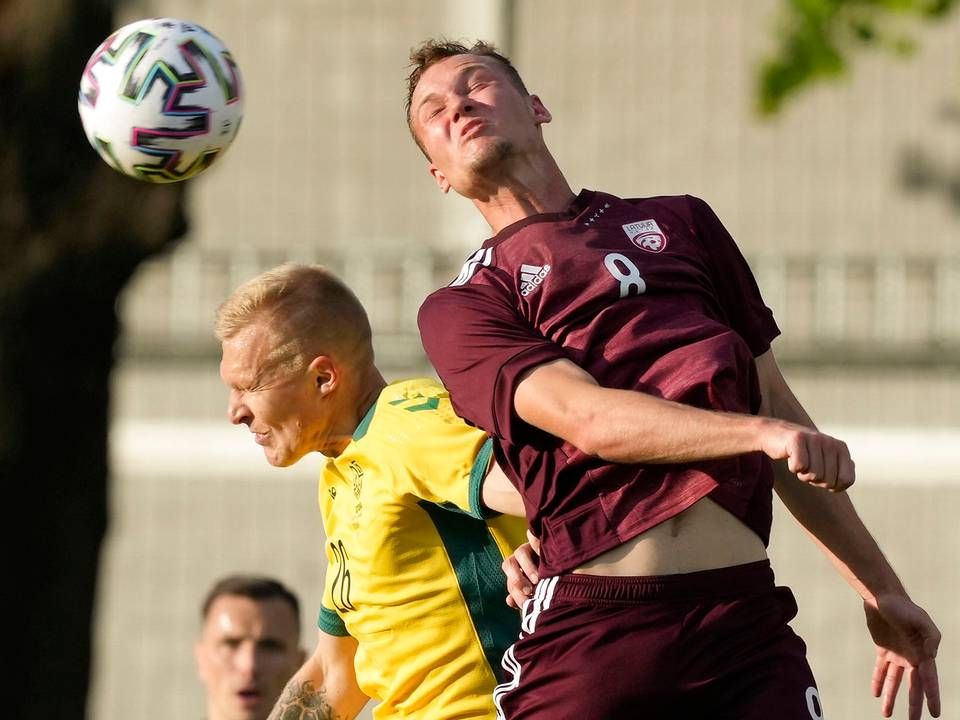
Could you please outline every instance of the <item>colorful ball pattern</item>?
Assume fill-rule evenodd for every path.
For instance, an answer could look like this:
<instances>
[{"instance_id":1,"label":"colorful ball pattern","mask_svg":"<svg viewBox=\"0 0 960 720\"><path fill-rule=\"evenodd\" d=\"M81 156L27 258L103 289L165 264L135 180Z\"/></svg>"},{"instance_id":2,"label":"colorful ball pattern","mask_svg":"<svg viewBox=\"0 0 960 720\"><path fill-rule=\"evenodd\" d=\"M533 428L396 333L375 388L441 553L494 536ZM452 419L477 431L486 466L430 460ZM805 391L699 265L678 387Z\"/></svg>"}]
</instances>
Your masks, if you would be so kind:
<instances>
[{"instance_id":1,"label":"colorful ball pattern","mask_svg":"<svg viewBox=\"0 0 960 720\"><path fill-rule=\"evenodd\" d=\"M109 36L92 54L81 77L78 105L80 117L89 142L109 165L132 177L149 182L168 183L188 179L204 171L223 154L235 138L242 119L243 92L240 71L229 50L216 37L199 25L172 18L142 20L126 25Z\"/></svg>"}]
</instances>

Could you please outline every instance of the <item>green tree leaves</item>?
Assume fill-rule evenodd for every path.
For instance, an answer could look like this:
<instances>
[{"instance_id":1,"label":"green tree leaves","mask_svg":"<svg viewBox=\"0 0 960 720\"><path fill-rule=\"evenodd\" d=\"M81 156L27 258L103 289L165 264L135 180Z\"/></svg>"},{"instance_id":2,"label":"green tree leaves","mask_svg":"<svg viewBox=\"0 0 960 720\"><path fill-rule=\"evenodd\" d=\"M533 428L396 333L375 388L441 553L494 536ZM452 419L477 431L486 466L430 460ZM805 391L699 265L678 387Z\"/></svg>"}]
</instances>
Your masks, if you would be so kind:
<instances>
[{"instance_id":1,"label":"green tree leaves","mask_svg":"<svg viewBox=\"0 0 960 720\"><path fill-rule=\"evenodd\" d=\"M959 4L957 0L785 0L778 31L779 46L775 54L761 63L758 79L758 108L762 115L775 115L785 100L800 90L820 80L839 77L847 70L850 55L862 46L878 48L900 55L908 55L916 49L915 33L919 22L937 20L944 17Z\"/></svg>"}]
</instances>

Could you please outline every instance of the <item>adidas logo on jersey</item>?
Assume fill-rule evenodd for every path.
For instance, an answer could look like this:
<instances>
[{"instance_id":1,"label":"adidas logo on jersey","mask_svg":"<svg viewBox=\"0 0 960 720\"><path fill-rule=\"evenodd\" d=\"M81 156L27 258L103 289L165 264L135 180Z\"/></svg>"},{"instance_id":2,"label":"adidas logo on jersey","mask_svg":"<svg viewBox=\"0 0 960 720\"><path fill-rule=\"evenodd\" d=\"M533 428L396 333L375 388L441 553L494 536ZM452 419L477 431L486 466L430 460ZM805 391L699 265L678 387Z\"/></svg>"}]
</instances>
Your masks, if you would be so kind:
<instances>
[{"instance_id":1,"label":"adidas logo on jersey","mask_svg":"<svg viewBox=\"0 0 960 720\"><path fill-rule=\"evenodd\" d=\"M551 265L540 266L523 264L520 269L520 291L522 296L526 297L538 288L551 270Z\"/></svg>"}]
</instances>

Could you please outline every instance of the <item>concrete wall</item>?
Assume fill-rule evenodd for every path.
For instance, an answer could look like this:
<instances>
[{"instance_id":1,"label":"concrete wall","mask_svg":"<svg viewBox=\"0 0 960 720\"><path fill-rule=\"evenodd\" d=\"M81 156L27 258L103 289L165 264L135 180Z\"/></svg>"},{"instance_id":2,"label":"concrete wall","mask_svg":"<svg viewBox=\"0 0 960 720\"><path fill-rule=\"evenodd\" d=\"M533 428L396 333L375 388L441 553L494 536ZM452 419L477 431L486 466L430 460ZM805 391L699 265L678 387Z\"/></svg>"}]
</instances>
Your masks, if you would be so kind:
<instances>
[{"instance_id":1,"label":"concrete wall","mask_svg":"<svg viewBox=\"0 0 960 720\"><path fill-rule=\"evenodd\" d=\"M291 469L270 469L242 430L199 422L142 420L117 422L114 438L114 516L101 591L97 641L97 669L91 716L97 720L199 718L204 700L193 667L191 646L199 627L198 603L213 578L234 571L266 572L283 578L300 594L304 608L304 642L311 649L323 578L323 537L316 508L316 478L320 459L309 457ZM928 446L922 451L908 445L910 432L881 434L873 443L851 438L851 447L867 449L852 496L861 513L912 594L938 622L945 639L938 659L946 718L960 705L960 686L956 680L960 659L960 619L954 598L960 590L960 538L953 515L960 506L960 485L948 459L949 447L940 446L938 459ZM789 516L777 505L770 553L779 583L792 587L801 610L792 627L806 640L828 718L855 720L879 717L879 710L868 692L873 655L859 600ZM920 465L913 474L904 469L912 455ZM881 458L882 448L891 446L896 457ZM943 439L957 447L960 432ZM902 701L896 717L906 717Z\"/></svg>"},{"instance_id":2,"label":"concrete wall","mask_svg":"<svg viewBox=\"0 0 960 720\"><path fill-rule=\"evenodd\" d=\"M921 30L919 54L906 62L884 53L855 53L850 76L837 83L816 87L796 99L774 120L763 122L754 114L754 83L758 60L773 48L779 3L775 0L699 0L585 3L572 0L540 0L517 3L515 59L533 92L538 92L555 116L545 135L574 186L601 187L632 195L691 193L708 199L747 253L774 249L818 255L835 251L891 252L907 247L919 253L956 252L960 238L956 212L939 196L907 195L900 186L902 151L914 144L930 149L947 162L960 156L960 131L947 119L946 106L957 102L960 83L960 17Z\"/></svg>"},{"instance_id":3,"label":"concrete wall","mask_svg":"<svg viewBox=\"0 0 960 720\"><path fill-rule=\"evenodd\" d=\"M572 184L632 195L690 192L708 199L748 254L817 257L832 254L948 257L960 252L960 220L941 194L907 192L902 185L904 151L917 146L945 164L960 156L960 134L944 120L944 103L955 101L960 73L960 14L922 31L920 52L908 61L873 53L856 58L850 78L806 92L773 121L760 122L752 112L755 63L773 43L776 0L608 0L597 4L562 0L517 0L513 4L467 0L169 0L130 3L129 18L162 14L194 20L213 30L235 53L247 82L247 113L239 138L219 166L192 182L192 234L180 251L272 249L285 256L370 250L423 247L457 256L478 244L488 233L467 202L437 193L404 124L402 109L407 51L428 35L486 37L510 43L515 63L555 116L544 132ZM302 594L308 646L320 593L322 535L315 507L316 460L286 472L269 469L242 434L228 434L214 356L174 364L142 357L125 360L116 376L113 519L101 586L92 713L94 720L199 718L203 704L189 649L198 627L197 604L213 577L237 570L277 573ZM867 443L855 500L913 593L940 622L946 639L940 661L947 717L960 706L956 638L960 629L952 600L960 589L960 534L952 517L960 508L960 490L952 464L960 421L960 371L955 367L846 367L791 366L788 378L820 424L854 432L882 430L884 441ZM872 659L858 602L789 519L778 516L772 547L778 578L793 587L802 608L795 625L808 642L829 718L870 718L879 715L868 688ZM145 272L129 291L124 316L132 330L166 326L151 295L168 280L162 268ZM824 314L780 318L787 336ZM430 370L417 359L387 369L392 376ZM885 473L888 458L900 470Z\"/></svg>"}]
</instances>

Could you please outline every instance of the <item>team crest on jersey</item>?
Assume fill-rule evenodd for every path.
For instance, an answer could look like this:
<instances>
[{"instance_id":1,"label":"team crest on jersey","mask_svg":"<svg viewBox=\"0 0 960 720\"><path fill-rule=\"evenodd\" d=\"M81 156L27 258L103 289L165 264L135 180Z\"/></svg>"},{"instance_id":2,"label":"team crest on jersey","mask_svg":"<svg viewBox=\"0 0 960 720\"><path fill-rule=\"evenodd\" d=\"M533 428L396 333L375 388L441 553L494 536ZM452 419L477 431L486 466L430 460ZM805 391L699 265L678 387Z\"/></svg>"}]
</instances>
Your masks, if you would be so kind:
<instances>
[{"instance_id":1,"label":"team crest on jersey","mask_svg":"<svg viewBox=\"0 0 960 720\"><path fill-rule=\"evenodd\" d=\"M667 247L667 237L654 219L648 219L626 224L622 227L628 238L637 248L654 253L661 253Z\"/></svg>"},{"instance_id":2,"label":"team crest on jersey","mask_svg":"<svg viewBox=\"0 0 960 720\"><path fill-rule=\"evenodd\" d=\"M348 467L353 476L352 487L355 499L354 514L354 521L357 521L362 511L362 504L361 500L362 484L364 473L362 468L357 461L351 460Z\"/></svg>"}]
</instances>

